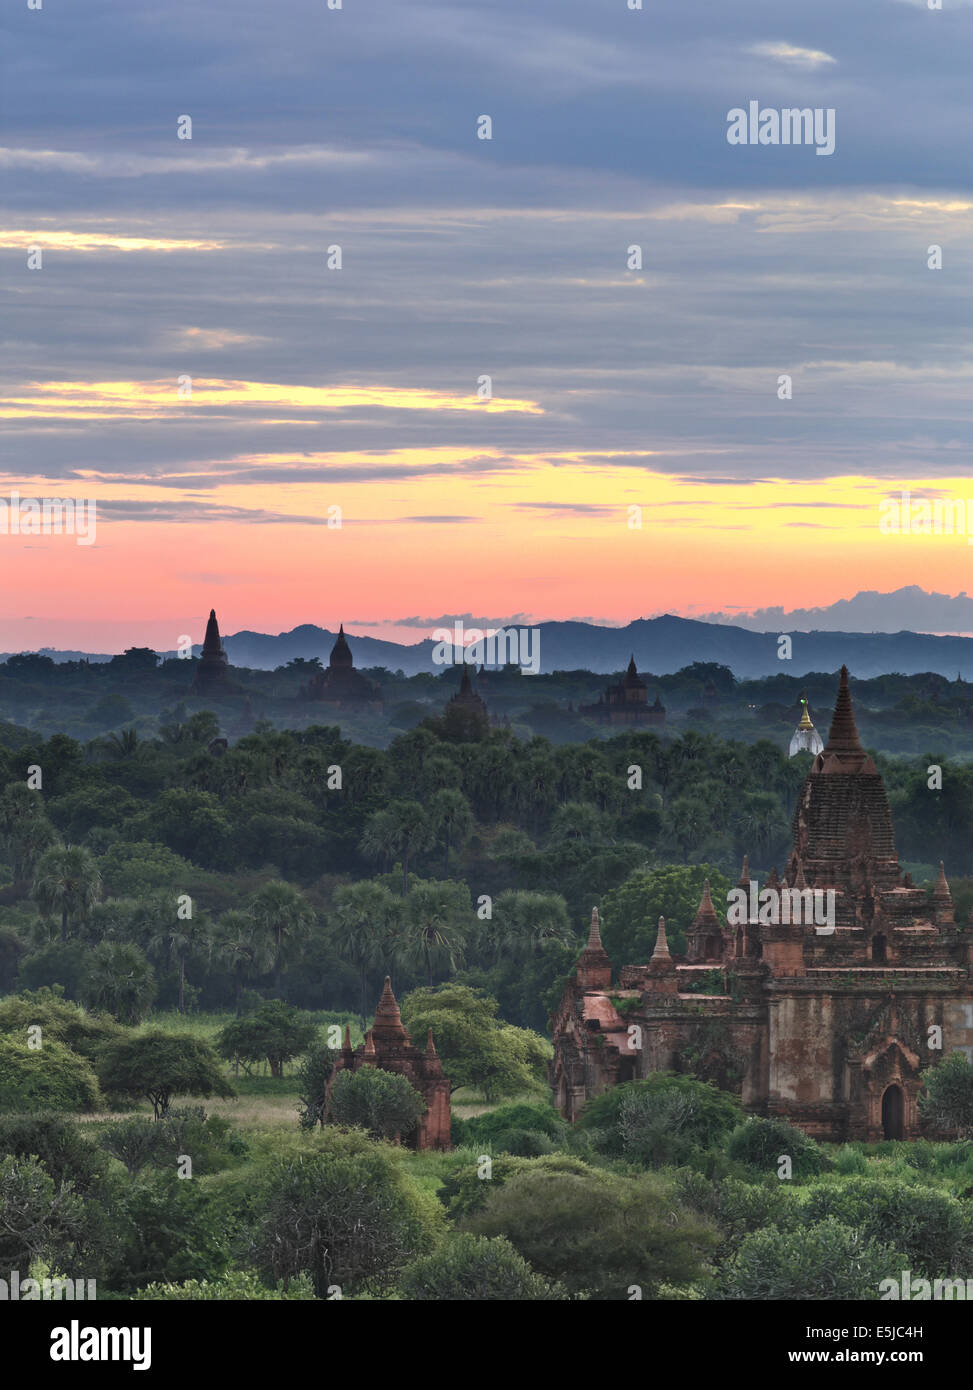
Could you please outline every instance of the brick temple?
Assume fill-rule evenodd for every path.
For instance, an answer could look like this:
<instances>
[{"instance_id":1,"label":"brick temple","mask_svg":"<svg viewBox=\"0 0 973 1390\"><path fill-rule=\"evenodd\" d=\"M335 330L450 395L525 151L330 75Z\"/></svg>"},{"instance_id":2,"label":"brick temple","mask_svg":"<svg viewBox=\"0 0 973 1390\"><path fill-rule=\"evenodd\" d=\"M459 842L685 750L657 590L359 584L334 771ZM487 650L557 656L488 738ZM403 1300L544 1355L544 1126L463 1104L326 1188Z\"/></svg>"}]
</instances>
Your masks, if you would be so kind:
<instances>
[{"instance_id":1,"label":"brick temple","mask_svg":"<svg viewBox=\"0 0 973 1390\"><path fill-rule=\"evenodd\" d=\"M407 1139L409 1146L418 1149L449 1149L451 1145L451 1088L435 1048L430 1028L424 1050L413 1044L402 1022L399 1008L391 986L390 978L386 976L383 992L375 1013L374 1021L363 1042L356 1050L351 1047L350 1031L346 1026L344 1045L337 1058L325 1093L328 1099L335 1079L342 1070L356 1071L363 1066L376 1066L405 1077L426 1102L426 1111L419 1119L416 1129Z\"/></svg>"},{"instance_id":2,"label":"brick temple","mask_svg":"<svg viewBox=\"0 0 973 1390\"><path fill-rule=\"evenodd\" d=\"M885 785L857 732L846 667L842 671L828 742L813 761L794 812L792 849L782 880L774 869L766 882L780 903L808 907L812 894L833 894L833 924L817 926L808 911L747 911L742 921L716 910L707 887L689 932L685 958L671 954L663 918L649 963L623 966L614 985L612 965L602 943L597 910L593 911L589 939L554 1016L554 1055L550 1072L556 1105L567 1118L575 1119L589 1098L616 1084L660 1071L691 1073L737 1092L749 1112L786 1118L817 1138L831 1141L918 1137L922 1071L950 1052L960 1050L973 1062L973 932L958 929L943 866L931 899L900 870ZM714 980L721 981L719 994L693 992L692 985ZM746 858L739 886L752 901L750 872Z\"/></svg>"}]
</instances>

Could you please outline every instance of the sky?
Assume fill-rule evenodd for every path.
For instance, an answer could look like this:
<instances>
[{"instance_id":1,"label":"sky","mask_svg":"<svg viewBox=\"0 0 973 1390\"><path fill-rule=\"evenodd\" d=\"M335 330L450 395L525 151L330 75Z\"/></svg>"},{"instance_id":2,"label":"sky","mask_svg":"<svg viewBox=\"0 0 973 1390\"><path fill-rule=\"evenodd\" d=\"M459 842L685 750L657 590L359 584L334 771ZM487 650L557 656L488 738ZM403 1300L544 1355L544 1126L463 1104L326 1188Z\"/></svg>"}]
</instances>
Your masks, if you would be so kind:
<instances>
[{"instance_id":1,"label":"sky","mask_svg":"<svg viewBox=\"0 0 973 1390\"><path fill-rule=\"evenodd\" d=\"M225 630L283 631L304 622L412 641L457 612L496 623L578 617L613 624L668 611L689 616L826 607L857 593L917 586L949 596L970 588L969 535L881 529L880 503L900 493L971 501L973 239L972 0L817 0L682 0L629 9L627 0L341 0L84 1L18 0L2 9L0 274L4 301L1 496L95 500L96 536L0 534L0 651L43 646L102 651L199 639L211 606ZM808 145L728 144L728 114L757 107L833 110L835 152Z\"/></svg>"}]
</instances>

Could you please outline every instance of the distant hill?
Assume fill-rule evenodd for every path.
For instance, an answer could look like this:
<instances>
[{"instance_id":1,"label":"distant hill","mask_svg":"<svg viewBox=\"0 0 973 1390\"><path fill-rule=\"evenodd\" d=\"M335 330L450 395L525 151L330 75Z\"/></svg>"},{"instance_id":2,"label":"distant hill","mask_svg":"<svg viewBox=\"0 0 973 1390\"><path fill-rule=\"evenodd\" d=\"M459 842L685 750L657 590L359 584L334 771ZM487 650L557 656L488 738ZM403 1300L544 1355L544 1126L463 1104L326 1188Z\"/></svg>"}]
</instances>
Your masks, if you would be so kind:
<instances>
[{"instance_id":1,"label":"distant hill","mask_svg":"<svg viewBox=\"0 0 973 1390\"><path fill-rule=\"evenodd\" d=\"M896 633L775 630L756 632L724 623L713 623L667 615L637 620L617 629L580 622L540 623L540 668L545 672L556 670L588 670L605 674L622 670L633 654L639 669L660 675L673 673L694 662L715 662L728 666L738 678L834 671L845 663L858 679L896 672L907 675L934 671L951 679L958 673L973 682L973 638L900 631ZM318 658L326 664L337 633L306 623L288 632L273 635L244 631L223 638L231 664L254 669L273 669L297 657ZM410 675L441 670L431 661L435 645L430 639L407 645L348 633L356 667L386 667ZM778 634L789 631L793 653L790 661L778 660ZM84 654L44 650L57 660L76 659ZM107 660L99 653L90 660Z\"/></svg>"}]
</instances>

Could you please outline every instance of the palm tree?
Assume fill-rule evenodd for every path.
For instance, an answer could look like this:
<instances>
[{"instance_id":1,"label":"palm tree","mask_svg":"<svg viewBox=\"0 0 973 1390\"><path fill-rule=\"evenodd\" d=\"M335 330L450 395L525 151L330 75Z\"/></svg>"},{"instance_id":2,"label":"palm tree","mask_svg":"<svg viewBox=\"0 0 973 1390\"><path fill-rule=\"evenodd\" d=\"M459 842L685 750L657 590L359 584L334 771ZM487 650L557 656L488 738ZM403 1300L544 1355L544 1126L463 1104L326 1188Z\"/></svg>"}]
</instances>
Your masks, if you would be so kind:
<instances>
[{"instance_id":1,"label":"palm tree","mask_svg":"<svg viewBox=\"0 0 973 1390\"><path fill-rule=\"evenodd\" d=\"M31 789L23 782L7 784L0 796L0 836L12 859L13 876L15 883L22 883L30 876L41 854L57 841L57 834L47 818L41 793Z\"/></svg>"},{"instance_id":2,"label":"palm tree","mask_svg":"<svg viewBox=\"0 0 973 1390\"><path fill-rule=\"evenodd\" d=\"M271 943L252 915L240 910L228 910L219 918L212 936L211 945L217 955L229 968L235 983L235 1013L239 1017L242 1010L242 994L245 983L265 973L274 963Z\"/></svg>"},{"instance_id":3,"label":"palm tree","mask_svg":"<svg viewBox=\"0 0 973 1390\"><path fill-rule=\"evenodd\" d=\"M136 729L132 727L109 735L105 743L115 758L124 759L133 756L139 747L139 737Z\"/></svg>"},{"instance_id":4,"label":"palm tree","mask_svg":"<svg viewBox=\"0 0 973 1390\"><path fill-rule=\"evenodd\" d=\"M396 856L402 856L403 894L409 895L408 873L410 854L433 847L434 837L429 821L420 804L414 801L396 800L383 810L373 814L366 823L361 842L361 850L367 857L383 860L387 865Z\"/></svg>"},{"instance_id":5,"label":"palm tree","mask_svg":"<svg viewBox=\"0 0 973 1390\"><path fill-rule=\"evenodd\" d=\"M447 965L450 971L455 971L461 958L471 912L468 889L465 884L449 881L426 880L415 884L408 900L402 927L395 945L395 955L402 964L413 968L424 967L428 986L433 985L433 962Z\"/></svg>"},{"instance_id":6,"label":"palm tree","mask_svg":"<svg viewBox=\"0 0 973 1390\"><path fill-rule=\"evenodd\" d=\"M301 892L294 886L282 880L274 880L264 884L251 900L250 911L257 925L272 936L274 953L275 991L278 998L282 998L281 979L283 959L286 948L305 935L314 919L313 911Z\"/></svg>"},{"instance_id":7,"label":"palm tree","mask_svg":"<svg viewBox=\"0 0 973 1390\"><path fill-rule=\"evenodd\" d=\"M147 937L146 948L149 955L164 963L174 965L178 971L178 992L177 1009L180 1014L185 1014L185 972L186 960L193 948L201 945L205 937L208 924L204 917L183 919L178 916L171 898L165 898L158 904L158 911L153 914Z\"/></svg>"},{"instance_id":8,"label":"palm tree","mask_svg":"<svg viewBox=\"0 0 973 1390\"><path fill-rule=\"evenodd\" d=\"M462 792L453 788L444 788L434 793L429 802L429 821L434 832L444 843L444 876L448 875L450 847L454 844L460 849L469 836L475 823L468 800Z\"/></svg>"},{"instance_id":9,"label":"palm tree","mask_svg":"<svg viewBox=\"0 0 973 1390\"><path fill-rule=\"evenodd\" d=\"M69 922L73 916L84 919L101 892L101 876L94 858L90 852L82 847L60 845L47 850L41 857L36 867L32 895L42 914L47 917L59 910L61 914L61 941L67 940Z\"/></svg>"},{"instance_id":10,"label":"palm tree","mask_svg":"<svg viewBox=\"0 0 973 1390\"><path fill-rule=\"evenodd\" d=\"M383 964L389 936L397 923L402 903L383 885L373 881L363 881L340 886L334 894L334 909L329 917L332 939L339 957L358 970L360 986L360 1014L364 1031L367 1005L367 971L370 966Z\"/></svg>"}]
</instances>

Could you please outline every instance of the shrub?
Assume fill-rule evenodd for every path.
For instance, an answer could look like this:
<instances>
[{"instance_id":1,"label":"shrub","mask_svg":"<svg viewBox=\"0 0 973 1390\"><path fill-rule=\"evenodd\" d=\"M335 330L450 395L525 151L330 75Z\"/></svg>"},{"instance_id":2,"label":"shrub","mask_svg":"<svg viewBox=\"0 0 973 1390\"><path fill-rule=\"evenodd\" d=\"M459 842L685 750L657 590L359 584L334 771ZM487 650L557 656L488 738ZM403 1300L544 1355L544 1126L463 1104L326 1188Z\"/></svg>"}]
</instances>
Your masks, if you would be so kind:
<instances>
[{"instance_id":1,"label":"shrub","mask_svg":"<svg viewBox=\"0 0 973 1390\"><path fill-rule=\"evenodd\" d=\"M470 1234L459 1233L451 1236L433 1253L406 1267L398 1289L404 1299L423 1301L498 1301L553 1300L567 1298L567 1290L535 1273L504 1237L477 1237Z\"/></svg>"},{"instance_id":2,"label":"shrub","mask_svg":"<svg viewBox=\"0 0 973 1390\"><path fill-rule=\"evenodd\" d=\"M324 1125L325 1119L327 1085L334 1070L335 1056L333 1050L319 1041L310 1047L301 1062L298 1072L300 1124L303 1129L312 1129L317 1125Z\"/></svg>"},{"instance_id":3,"label":"shrub","mask_svg":"<svg viewBox=\"0 0 973 1390\"><path fill-rule=\"evenodd\" d=\"M549 1173L566 1173L584 1176L594 1171L591 1166L579 1158L563 1154L555 1154L534 1159L505 1155L490 1158L488 1166L479 1161L459 1165L449 1173L439 1188L438 1197L447 1210L449 1220L458 1221L482 1209L492 1191L518 1173L537 1170Z\"/></svg>"},{"instance_id":4,"label":"shrub","mask_svg":"<svg viewBox=\"0 0 973 1390\"><path fill-rule=\"evenodd\" d=\"M973 1066L962 1053L957 1052L948 1056L923 1074L924 1088L919 1100L919 1108L922 1119L933 1130L946 1137L960 1140L973 1138Z\"/></svg>"},{"instance_id":5,"label":"shrub","mask_svg":"<svg viewBox=\"0 0 973 1390\"><path fill-rule=\"evenodd\" d=\"M781 1230L795 1229L801 1220L801 1206L792 1188L781 1182L757 1186L728 1176L715 1184L693 1170L683 1169L676 1175L675 1186L680 1200L715 1223L722 1237L714 1253L714 1264L720 1268L736 1253L743 1239L751 1232L771 1227Z\"/></svg>"},{"instance_id":6,"label":"shrub","mask_svg":"<svg viewBox=\"0 0 973 1390\"><path fill-rule=\"evenodd\" d=\"M699 1279L705 1272L704 1257L716 1242L716 1234L707 1222L678 1205L670 1186L653 1173L630 1177L592 1170L584 1176L565 1172L554 1173L535 1170L516 1174L490 1193L483 1208L466 1219L463 1227L477 1235L506 1236L532 1268L549 1279L562 1282L570 1292L601 1300L627 1300L636 1285L644 1298L655 1296L661 1284L676 1286Z\"/></svg>"},{"instance_id":7,"label":"shrub","mask_svg":"<svg viewBox=\"0 0 973 1390\"><path fill-rule=\"evenodd\" d=\"M104 1175L104 1160L95 1145L81 1133L79 1126L53 1111L33 1114L0 1114L0 1152L23 1158L32 1155L39 1158L56 1185L69 1181L75 1192L84 1197L99 1187Z\"/></svg>"},{"instance_id":8,"label":"shrub","mask_svg":"<svg viewBox=\"0 0 973 1390\"><path fill-rule=\"evenodd\" d=\"M42 1047L35 1050L28 1048L26 1041L16 1041L8 1036L0 1036L0 1112L31 1112L39 1110L68 1111L94 1111L100 1106L101 1099L96 1078L87 1061L53 1039L45 1039Z\"/></svg>"},{"instance_id":9,"label":"shrub","mask_svg":"<svg viewBox=\"0 0 973 1390\"><path fill-rule=\"evenodd\" d=\"M84 1214L83 1204L66 1183L57 1186L36 1157L19 1158L10 1155L0 1158L0 1266L5 1270L28 1270L32 1261L39 1258L56 1266L68 1259L75 1239L83 1230Z\"/></svg>"},{"instance_id":10,"label":"shrub","mask_svg":"<svg viewBox=\"0 0 973 1390\"><path fill-rule=\"evenodd\" d=\"M597 1149L606 1154L652 1165L690 1161L694 1154L717 1146L741 1119L739 1101L710 1083L668 1073L656 1073L645 1080L625 1083L592 1099L585 1107L580 1118L581 1128L591 1133Z\"/></svg>"},{"instance_id":11,"label":"shrub","mask_svg":"<svg viewBox=\"0 0 973 1390\"><path fill-rule=\"evenodd\" d=\"M908 1256L909 1266L931 1277L948 1274L965 1267L973 1253L970 1242L970 1221L964 1204L951 1195L926 1187L910 1187L900 1183L875 1180L851 1179L840 1184L820 1184L811 1189L805 1207L806 1218L810 1223L832 1218L861 1231L868 1240L891 1243Z\"/></svg>"},{"instance_id":12,"label":"shrub","mask_svg":"<svg viewBox=\"0 0 973 1390\"><path fill-rule=\"evenodd\" d=\"M93 1061L107 1041L123 1035L123 1029L113 1020L100 1014L88 1012L79 1005L64 999L62 989L45 987L0 1000L0 1034L26 1037L28 1027L40 1025L44 1039L52 1038L64 1044L72 1051Z\"/></svg>"},{"instance_id":13,"label":"shrub","mask_svg":"<svg viewBox=\"0 0 973 1390\"><path fill-rule=\"evenodd\" d=\"M890 1246L877 1243L832 1218L794 1231L782 1231L772 1228L747 1234L724 1276L717 1296L732 1300L793 1300L838 1301L879 1299L881 1280L897 1276L909 1263Z\"/></svg>"},{"instance_id":14,"label":"shrub","mask_svg":"<svg viewBox=\"0 0 973 1390\"><path fill-rule=\"evenodd\" d=\"M153 1283L133 1294L133 1301L266 1301L315 1301L315 1295L310 1282L305 1276L297 1276L286 1285L282 1282L271 1288L260 1281L254 1273L249 1271L229 1271L222 1277L212 1280L190 1280L183 1283Z\"/></svg>"},{"instance_id":15,"label":"shrub","mask_svg":"<svg viewBox=\"0 0 973 1390\"><path fill-rule=\"evenodd\" d=\"M376 1067L366 1066L357 1071L343 1070L337 1076L330 1095L328 1118L339 1125L361 1127L374 1137L385 1139L409 1136L414 1130L426 1107L423 1097L416 1092L405 1077Z\"/></svg>"},{"instance_id":16,"label":"shrub","mask_svg":"<svg viewBox=\"0 0 973 1390\"><path fill-rule=\"evenodd\" d=\"M256 1205L258 1212L248 1243L256 1265L268 1280L286 1279L305 1272L311 1279L318 1298L324 1299L335 1285L347 1292L380 1291L394 1284L403 1266L432 1249L438 1237L440 1220L435 1203L425 1199L404 1171L393 1147L372 1142L359 1132L342 1133L325 1129L296 1149L283 1152L266 1168Z\"/></svg>"},{"instance_id":17,"label":"shrub","mask_svg":"<svg viewBox=\"0 0 973 1390\"><path fill-rule=\"evenodd\" d=\"M820 1173L825 1165L825 1156L818 1144L801 1130L784 1120L751 1117L733 1131L728 1141L728 1154L733 1159L764 1175L776 1174L780 1158L785 1155L790 1157L793 1175L801 1177Z\"/></svg>"}]
</instances>

